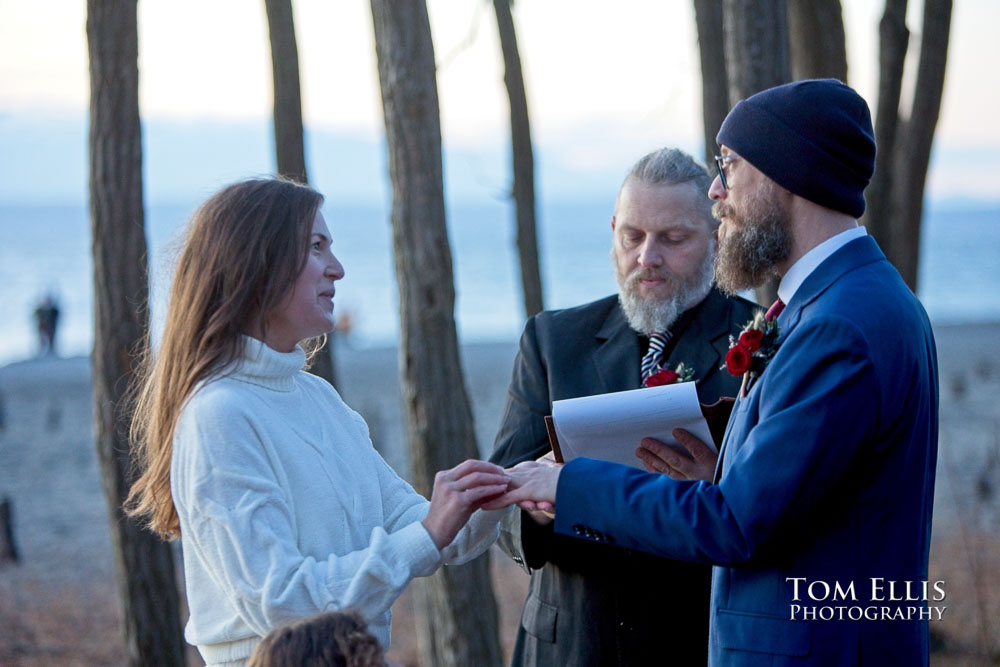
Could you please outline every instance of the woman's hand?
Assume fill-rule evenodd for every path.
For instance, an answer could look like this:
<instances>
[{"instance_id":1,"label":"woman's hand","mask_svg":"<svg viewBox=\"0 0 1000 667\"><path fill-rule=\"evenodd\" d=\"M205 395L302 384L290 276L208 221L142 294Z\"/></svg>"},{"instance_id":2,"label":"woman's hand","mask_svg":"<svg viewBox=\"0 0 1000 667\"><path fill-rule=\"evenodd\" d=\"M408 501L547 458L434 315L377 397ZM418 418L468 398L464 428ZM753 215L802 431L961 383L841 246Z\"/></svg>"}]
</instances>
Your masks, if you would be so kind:
<instances>
[{"instance_id":1,"label":"woman's hand","mask_svg":"<svg viewBox=\"0 0 1000 667\"><path fill-rule=\"evenodd\" d=\"M488 501L506 492L509 482L509 478L502 467L485 461L475 460L468 460L451 469L436 473L428 513L422 522L438 549L441 550L451 543L475 510Z\"/></svg>"}]
</instances>

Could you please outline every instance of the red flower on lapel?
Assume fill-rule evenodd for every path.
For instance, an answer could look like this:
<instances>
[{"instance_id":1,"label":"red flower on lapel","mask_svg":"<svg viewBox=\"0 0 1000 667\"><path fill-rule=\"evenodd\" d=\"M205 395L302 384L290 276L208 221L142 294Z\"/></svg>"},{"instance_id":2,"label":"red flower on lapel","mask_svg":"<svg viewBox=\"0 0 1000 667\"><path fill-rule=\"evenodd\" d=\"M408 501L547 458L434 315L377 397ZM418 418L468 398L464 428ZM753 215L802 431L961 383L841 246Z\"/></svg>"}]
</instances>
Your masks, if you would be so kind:
<instances>
[{"instance_id":1,"label":"red flower on lapel","mask_svg":"<svg viewBox=\"0 0 1000 667\"><path fill-rule=\"evenodd\" d=\"M738 338L730 337L731 346L725 358L725 369L734 376L740 376L748 373L752 376L759 376L764 370L767 364L777 351L778 326L776 320L767 320L762 309L744 326Z\"/></svg>"},{"instance_id":2,"label":"red flower on lapel","mask_svg":"<svg viewBox=\"0 0 1000 667\"><path fill-rule=\"evenodd\" d=\"M745 349L747 352L752 353L760 349L764 336L764 332L758 329L744 330L739 339L739 346Z\"/></svg>"},{"instance_id":3,"label":"red flower on lapel","mask_svg":"<svg viewBox=\"0 0 1000 667\"><path fill-rule=\"evenodd\" d=\"M740 344L735 344L728 352L725 358L726 368L731 375L740 376L750 370L751 364L751 352Z\"/></svg>"},{"instance_id":4,"label":"red flower on lapel","mask_svg":"<svg viewBox=\"0 0 1000 667\"><path fill-rule=\"evenodd\" d=\"M646 387L668 385L680 382L692 381L694 378L694 370L681 362L675 370L663 368L652 374L645 380L644 385Z\"/></svg>"}]
</instances>

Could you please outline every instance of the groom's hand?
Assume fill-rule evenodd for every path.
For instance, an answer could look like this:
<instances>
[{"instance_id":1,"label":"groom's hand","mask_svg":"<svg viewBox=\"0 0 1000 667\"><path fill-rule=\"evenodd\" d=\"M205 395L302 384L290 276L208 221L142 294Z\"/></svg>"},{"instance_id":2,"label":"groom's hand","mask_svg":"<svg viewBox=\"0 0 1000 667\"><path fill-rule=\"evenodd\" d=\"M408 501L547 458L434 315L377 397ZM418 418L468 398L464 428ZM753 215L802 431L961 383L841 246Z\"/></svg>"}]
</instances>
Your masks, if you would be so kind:
<instances>
[{"instance_id":1,"label":"groom's hand","mask_svg":"<svg viewBox=\"0 0 1000 667\"><path fill-rule=\"evenodd\" d=\"M646 438L641 441L641 445L636 451L636 456L642 460L644 465L649 472L666 474L677 480L700 480L709 481L713 479L718 455L700 440L683 429L675 429L672 433L688 454L683 453L655 439Z\"/></svg>"},{"instance_id":2,"label":"groom's hand","mask_svg":"<svg viewBox=\"0 0 1000 667\"><path fill-rule=\"evenodd\" d=\"M506 470L510 482L507 492L483 505L483 509L498 509L515 503L524 510L552 512L555 510L556 493L559 477L563 464L543 458L536 461L526 461Z\"/></svg>"},{"instance_id":3,"label":"groom's hand","mask_svg":"<svg viewBox=\"0 0 1000 667\"><path fill-rule=\"evenodd\" d=\"M527 511L530 518L536 523L543 526L551 523L555 517L554 510L539 510ZM551 450L535 461L551 463L556 463L554 452Z\"/></svg>"}]
</instances>

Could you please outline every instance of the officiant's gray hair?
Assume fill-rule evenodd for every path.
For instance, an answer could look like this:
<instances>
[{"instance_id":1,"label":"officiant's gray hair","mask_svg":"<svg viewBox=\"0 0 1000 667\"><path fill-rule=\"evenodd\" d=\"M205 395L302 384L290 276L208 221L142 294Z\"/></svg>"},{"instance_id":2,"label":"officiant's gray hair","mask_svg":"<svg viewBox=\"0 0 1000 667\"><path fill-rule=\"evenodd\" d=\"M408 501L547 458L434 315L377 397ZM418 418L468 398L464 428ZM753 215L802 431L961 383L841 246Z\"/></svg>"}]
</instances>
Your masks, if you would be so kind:
<instances>
[{"instance_id":1,"label":"officiant's gray hair","mask_svg":"<svg viewBox=\"0 0 1000 667\"><path fill-rule=\"evenodd\" d=\"M688 184L697 191L701 205L696 208L704 215L706 222L714 228L719 223L711 214L712 202L707 195L712 182L712 177L707 169L686 152L675 148L663 148L643 156L633 165L623 181L615 203L615 215L617 215L622 189L631 182L647 185L665 185Z\"/></svg>"}]
</instances>

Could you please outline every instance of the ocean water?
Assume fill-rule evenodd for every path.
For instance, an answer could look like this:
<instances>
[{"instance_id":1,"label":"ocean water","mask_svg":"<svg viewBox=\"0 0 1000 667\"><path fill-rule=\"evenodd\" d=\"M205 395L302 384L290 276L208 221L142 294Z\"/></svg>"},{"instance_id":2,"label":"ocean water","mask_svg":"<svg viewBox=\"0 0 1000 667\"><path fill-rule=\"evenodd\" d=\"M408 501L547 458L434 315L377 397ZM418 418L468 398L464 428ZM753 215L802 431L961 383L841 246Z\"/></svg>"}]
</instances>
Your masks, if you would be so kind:
<instances>
[{"instance_id":1,"label":"ocean water","mask_svg":"<svg viewBox=\"0 0 1000 667\"><path fill-rule=\"evenodd\" d=\"M17 206L0 205L0 365L35 355L39 349L32 311L46 293L55 294L62 309L56 347L61 355L88 354L92 343L92 271L89 222L86 205ZM935 323L1000 321L1000 203L995 207L967 210L931 207L924 223L918 295ZM461 342L515 341L522 327L523 319L511 206L497 200L480 206L455 206L448 209L449 232L455 271L456 313ZM323 210L334 238L334 250L346 268L346 278L339 283L335 303L338 316L349 315L352 326L346 342L359 347L394 345L398 337L397 291L391 249L391 233L387 207L374 206L341 206L329 201ZM616 291L609 255L611 202L601 203L550 204L539 209L539 237L546 308L570 307ZM153 205L146 208L151 280L151 310L155 329L164 312L172 260L176 255L180 233L195 205Z\"/></svg>"}]
</instances>

